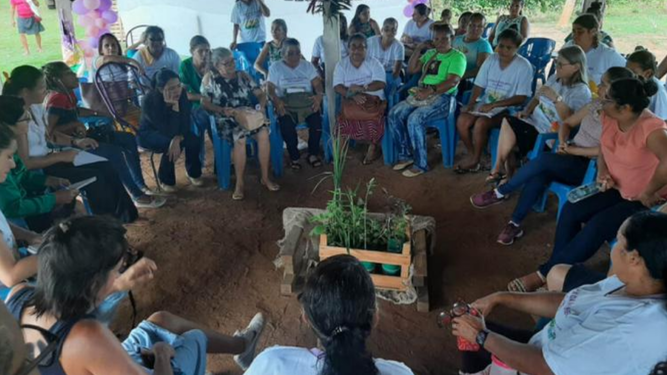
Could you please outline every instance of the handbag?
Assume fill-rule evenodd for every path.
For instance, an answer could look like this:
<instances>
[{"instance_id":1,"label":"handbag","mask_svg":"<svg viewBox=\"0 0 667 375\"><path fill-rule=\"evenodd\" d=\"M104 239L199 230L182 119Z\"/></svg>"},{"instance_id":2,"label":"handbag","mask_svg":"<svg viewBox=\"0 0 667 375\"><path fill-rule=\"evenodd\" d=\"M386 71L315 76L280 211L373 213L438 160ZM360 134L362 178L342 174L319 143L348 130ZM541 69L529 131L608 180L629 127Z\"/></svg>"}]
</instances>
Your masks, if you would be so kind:
<instances>
[{"instance_id":1,"label":"handbag","mask_svg":"<svg viewBox=\"0 0 667 375\"><path fill-rule=\"evenodd\" d=\"M387 106L387 102L374 95L364 94L357 94L365 96L366 100L363 104L358 104L353 98L344 98L342 102L341 111L341 116L345 119L350 120L363 121L376 120L380 118L384 115Z\"/></svg>"},{"instance_id":2,"label":"handbag","mask_svg":"<svg viewBox=\"0 0 667 375\"><path fill-rule=\"evenodd\" d=\"M423 107L433 105L436 101L439 95L432 95L422 100L416 99L413 93L414 88L409 90L409 94L407 98L406 97L406 102L411 105L417 107ZM424 65L421 76L418 82L418 87L421 87L424 79L426 75L428 67L438 54L434 53L428 61Z\"/></svg>"},{"instance_id":3,"label":"handbag","mask_svg":"<svg viewBox=\"0 0 667 375\"><path fill-rule=\"evenodd\" d=\"M247 131L252 131L256 130L265 125L269 123L268 119L266 117L263 112L249 107L241 107L233 109L232 114L233 118Z\"/></svg>"},{"instance_id":4,"label":"handbag","mask_svg":"<svg viewBox=\"0 0 667 375\"><path fill-rule=\"evenodd\" d=\"M297 124L303 123L307 117L314 113L312 109L313 103L312 94L304 92L300 92L298 93L287 93L283 98L283 100L287 114L291 116L294 122Z\"/></svg>"},{"instance_id":5,"label":"handbag","mask_svg":"<svg viewBox=\"0 0 667 375\"><path fill-rule=\"evenodd\" d=\"M83 103L83 107L89 109L98 113L102 116L111 117L111 115L103 99L94 83L80 82L80 89Z\"/></svg>"}]
</instances>

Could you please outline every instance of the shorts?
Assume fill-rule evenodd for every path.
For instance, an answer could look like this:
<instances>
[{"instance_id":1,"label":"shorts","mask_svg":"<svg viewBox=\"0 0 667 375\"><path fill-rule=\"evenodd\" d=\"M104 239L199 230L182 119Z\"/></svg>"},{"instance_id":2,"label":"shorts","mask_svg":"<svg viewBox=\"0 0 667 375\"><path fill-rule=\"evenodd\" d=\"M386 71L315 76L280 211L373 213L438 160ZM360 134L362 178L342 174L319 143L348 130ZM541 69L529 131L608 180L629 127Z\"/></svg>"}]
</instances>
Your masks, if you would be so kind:
<instances>
[{"instance_id":1,"label":"shorts","mask_svg":"<svg viewBox=\"0 0 667 375\"><path fill-rule=\"evenodd\" d=\"M18 18L17 26L19 34L35 35L45 31L45 29L42 24L35 19L35 17L28 18Z\"/></svg>"},{"instance_id":2,"label":"shorts","mask_svg":"<svg viewBox=\"0 0 667 375\"><path fill-rule=\"evenodd\" d=\"M563 286L563 292L567 293L581 286L586 285L594 284L605 279L607 276L603 273L592 270L581 264L575 264L569 270L565 278Z\"/></svg>"},{"instance_id":3,"label":"shorts","mask_svg":"<svg viewBox=\"0 0 667 375\"><path fill-rule=\"evenodd\" d=\"M199 330L192 330L179 335L173 333L146 320L140 323L136 328L132 330L128 336L122 344L123 347L133 360L140 365L144 366L141 356L141 349L149 349L159 342L166 342L174 348L175 354L171 361L172 367L175 375L204 375L206 370L206 360L207 338L203 332Z\"/></svg>"},{"instance_id":4,"label":"shorts","mask_svg":"<svg viewBox=\"0 0 667 375\"><path fill-rule=\"evenodd\" d=\"M517 146L521 157L524 157L530 153L533 149L539 133L533 125L513 116L506 116L507 121L515 134Z\"/></svg>"}]
</instances>

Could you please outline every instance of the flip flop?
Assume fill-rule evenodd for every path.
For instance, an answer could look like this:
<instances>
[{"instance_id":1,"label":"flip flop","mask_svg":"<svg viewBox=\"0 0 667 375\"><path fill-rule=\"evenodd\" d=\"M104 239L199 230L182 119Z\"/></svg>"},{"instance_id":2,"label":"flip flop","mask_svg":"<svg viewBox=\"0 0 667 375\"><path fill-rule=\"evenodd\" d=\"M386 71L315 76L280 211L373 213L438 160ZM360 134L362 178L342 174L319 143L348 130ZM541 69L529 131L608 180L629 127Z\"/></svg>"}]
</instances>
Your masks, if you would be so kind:
<instances>
[{"instance_id":1,"label":"flip flop","mask_svg":"<svg viewBox=\"0 0 667 375\"><path fill-rule=\"evenodd\" d=\"M301 170L302 168L301 163L300 165L299 161L291 161L290 164L290 168L293 170Z\"/></svg>"},{"instance_id":2,"label":"flip flop","mask_svg":"<svg viewBox=\"0 0 667 375\"><path fill-rule=\"evenodd\" d=\"M482 168L481 163L477 163L473 168L462 168L459 164L454 170L454 172L458 174L476 173L482 170Z\"/></svg>"},{"instance_id":3,"label":"flip flop","mask_svg":"<svg viewBox=\"0 0 667 375\"><path fill-rule=\"evenodd\" d=\"M318 156L312 155L308 157L308 163L314 168L318 168L322 166L322 163Z\"/></svg>"},{"instance_id":4,"label":"flip flop","mask_svg":"<svg viewBox=\"0 0 667 375\"><path fill-rule=\"evenodd\" d=\"M410 160L408 161L400 162L394 165L393 168L394 171L400 171L410 166L414 163L412 160Z\"/></svg>"},{"instance_id":5,"label":"flip flop","mask_svg":"<svg viewBox=\"0 0 667 375\"><path fill-rule=\"evenodd\" d=\"M409 178L416 177L424 173L424 171L417 169L416 170L412 169L408 169L408 170L403 171L402 175Z\"/></svg>"},{"instance_id":6,"label":"flip flop","mask_svg":"<svg viewBox=\"0 0 667 375\"><path fill-rule=\"evenodd\" d=\"M244 199L244 193L238 193L234 192L232 196L232 199L236 201L240 201Z\"/></svg>"},{"instance_id":7,"label":"flip flop","mask_svg":"<svg viewBox=\"0 0 667 375\"><path fill-rule=\"evenodd\" d=\"M508 283L507 288L507 290L511 292L515 292L526 293L527 291L525 286L522 280L518 278L513 280Z\"/></svg>"}]
</instances>

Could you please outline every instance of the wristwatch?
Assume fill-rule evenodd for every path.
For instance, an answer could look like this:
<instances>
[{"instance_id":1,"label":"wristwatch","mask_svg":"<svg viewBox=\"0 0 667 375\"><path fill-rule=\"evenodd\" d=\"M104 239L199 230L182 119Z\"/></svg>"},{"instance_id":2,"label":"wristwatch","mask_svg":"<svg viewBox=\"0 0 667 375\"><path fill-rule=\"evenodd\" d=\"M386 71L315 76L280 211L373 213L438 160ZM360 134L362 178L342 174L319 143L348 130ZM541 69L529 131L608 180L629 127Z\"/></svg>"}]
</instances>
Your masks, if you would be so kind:
<instances>
[{"instance_id":1,"label":"wristwatch","mask_svg":"<svg viewBox=\"0 0 667 375\"><path fill-rule=\"evenodd\" d=\"M563 101L563 97L559 95L558 95L555 101L555 103L558 103Z\"/></svg>"},{"instance_id":2,"label":"wristwatch","mask_svg":"<svg viewBox=\"0 0 667 375\"><path fill-rule=\"evenodd\" d=\"M483 329L477 334L476 338L476 342L480 347L484 347L484 344L487 339L488 335L491 332L487 329Z\"/></svg>"}]
</instances>

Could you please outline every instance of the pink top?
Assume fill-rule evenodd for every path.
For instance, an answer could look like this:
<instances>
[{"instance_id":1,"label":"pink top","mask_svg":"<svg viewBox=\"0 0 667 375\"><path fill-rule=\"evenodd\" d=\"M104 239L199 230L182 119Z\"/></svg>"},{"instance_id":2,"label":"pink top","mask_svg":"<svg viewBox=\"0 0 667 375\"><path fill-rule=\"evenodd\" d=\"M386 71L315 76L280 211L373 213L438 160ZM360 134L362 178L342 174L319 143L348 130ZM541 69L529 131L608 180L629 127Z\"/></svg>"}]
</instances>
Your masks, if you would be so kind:
<instances>
[{"instance_id":1,"label":"pink top","mask_svg":"<svg viewBox=\"0 0 667 375\"><path fill-rule=\"evenodd\" d=\"M619 127L618 122L602 113L601 118L603 126L601 141L601 151L611 176L615 182L623 198L630 200L636 198L645 190L653 176L659 163L659 159L647 147L647 139L652 132L661 129L667 129L667 124L648 110L644 110L635 124L628 132L622 132ZM667 186L658 192L663 197L667 196Z\"/></svg>"},{"instance_id":2,"label":"pink top","mask_svg":"<svg viewBox=\"0 0 667 375\"><path fill-rule=\"evenodd\" d=\"M18 16L21 18L30 18L34 16L34 14L26 0L10 0L11 2L12 7L16 8L17 10Z\"/></svg>"}]
</instances>

